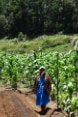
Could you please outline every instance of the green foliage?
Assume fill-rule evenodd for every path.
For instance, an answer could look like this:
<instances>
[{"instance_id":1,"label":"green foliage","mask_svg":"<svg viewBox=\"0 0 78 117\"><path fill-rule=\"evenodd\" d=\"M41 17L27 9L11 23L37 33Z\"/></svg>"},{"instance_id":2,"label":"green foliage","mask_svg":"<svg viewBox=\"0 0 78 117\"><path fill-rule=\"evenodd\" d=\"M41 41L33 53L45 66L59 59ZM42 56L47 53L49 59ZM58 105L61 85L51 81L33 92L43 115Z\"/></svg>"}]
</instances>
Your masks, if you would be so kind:
<instances>
[{"instance_id":1,"label":"green foliage","mask_svg":"<svg viewBox=\"0 0 78 117\"><path fill-rule=\"evenodd\" d=\"M18 38L9 39L9 40L5 38L3 38L0 42L0 51L6 50L8 52L16 52L20 53L31 52L32 50L36 50L36 52L39 48L43 48L43 49L48 52L51 51L57 51L58 49L58 52L64 52L68 51L73 48L72 44L70 42L72 38L72 36L64 35L57 35L59 34L55 35L49 35L51 36L45 35L39 36L35 38L34 38L31 40L30 37L28 41L28 36L19 33L19 38L17 37ZM22 39L26 39L26 42L25 40ZM23 40L24 41L21 41L19 40ZM30 39L31 41L29 41Z\"/></svg>"},{"instance_id":2,"label":"green foliage","mask_svg":"<svg viewBox=\"0 0 78 117\"><path fill-rule=\"evenodd\" d=\"M77 108L78 101L78 97L74 97L73 99L72 97L71 104L71 111L75 111Z\"/></svg>"},{"instance_id":3,"label":"green foliage","mask_svg":"<svg viewBox=\"0 0 78 117\"><path fill-rule=\"evenodd\" d=\"M65 33L77 33L78 27L78 9L77 0L65 1L67 0L47 0L49 1L45 0L41 1L41 0L23 0L25 1L19 0L0 0L0 14L5 16L5 20L6 18L9 23L8 24L9 30L7 29L8 34L15 37L16 36L21 32L24 34L26 34L31 37L43 34L52 34L60 32ZM6 36L5 32L4 35L5 36Z\"/></svg>"},{"instance_id":4,"label":"green foliage","mask_svg":"<svg viewBox=\"0 0 78 117\"><path fill-rule=\"evenodd\" d=\"M75 70L77 70L77 68L75 65L78 64L78 61L76 61L76 64L74 64L74 60L77 58L78 54L73 50L70 52L65 53L53 52L54 53L50 52L49 53L45 52L40 48L40 49L36 51L32 51L31 53L18 54L14 53L8 53L6 52L0 53L0 62L1 60L0 67L0 76L3 82L4 80L6 84L9 81L12 87L17 88L17 87L20 83L25 85L26 86L32 86L34 82L34 78L37 73L41 65L45 66L46 70L49 74L51 77L52 85L51 96L55 96L54 97L55 102L57 99L57 108L61 107L66 113L67 111L70 116L72 114L70 113L75 113L78 104L77 102L78 100L75 100L76 96L77 98L78 90L78 82L77 77L78 79L78 74L76 74Z\"/></svg>"},{"instance_id":5,"label":"green foliage","mask_svg":"<svg viewBox=\"0 0 78 117\"><path fill-rule=\"evenodd\" d=\"M18 37L18 41L24 41L28 39L27 35L25 35L21 32L19 32Z\"/></svg>"},{"instance_id":6,"label":"green foliage","mask_svg":"<svg viewBox=\"0 0 78 117\"><path fill-rule=\"evenodd\" d=\"M4 15L0 15L0 37L4 35L5 35L8 30L8 21Z\"/></svg>"}]
</instances>

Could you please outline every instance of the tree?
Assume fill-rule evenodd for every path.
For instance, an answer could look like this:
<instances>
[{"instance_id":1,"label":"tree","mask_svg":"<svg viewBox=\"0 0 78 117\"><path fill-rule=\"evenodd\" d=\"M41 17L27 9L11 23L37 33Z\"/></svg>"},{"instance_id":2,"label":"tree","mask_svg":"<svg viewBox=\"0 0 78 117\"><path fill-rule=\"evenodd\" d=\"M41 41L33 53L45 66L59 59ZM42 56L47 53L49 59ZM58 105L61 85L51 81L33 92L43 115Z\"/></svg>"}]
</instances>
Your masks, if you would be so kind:
<instances>
[{"instance_id":1,"label":"tree","mask_svg":"<svg viewBox=\"0 0 78 117\"><path fill-rule=\"evenodd\" d=\"M8 22L4 15L0 15L0 36L2 36L6 35L8 28Z\"/></svg>"},{"instance_id":2,"label":"tree","mask_svg":"<svg viewBox=\"0 0 78 117\"><path fill-rule=\"evenodd\" d=\"M16 36L21 32L30 36L34 36L39 35L46 33L46 34L48 33L52 34L60 32L60 31L64 33L72 33L77 32L78 28L78 0L0 0L0 14L4 16L5 18L5 22L7 22L6 25L8 22L8 26L7 31L10 35L15 36ZM2 25L1 22L0 25ZM4 32L3 34L5 34ZM1 21L2 23L2 20Z\"/></svg>"}]
</instances>

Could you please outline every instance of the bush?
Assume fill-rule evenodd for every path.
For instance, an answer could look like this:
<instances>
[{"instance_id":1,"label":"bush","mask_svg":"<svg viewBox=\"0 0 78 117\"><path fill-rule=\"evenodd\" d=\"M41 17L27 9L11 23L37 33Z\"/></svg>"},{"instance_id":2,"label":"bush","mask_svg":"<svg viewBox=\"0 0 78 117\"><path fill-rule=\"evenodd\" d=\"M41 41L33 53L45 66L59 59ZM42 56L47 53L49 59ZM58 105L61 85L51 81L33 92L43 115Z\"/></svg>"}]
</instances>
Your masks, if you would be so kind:
<instances>
[{"instance_id":1,"label":"bush","mask_svg":"<svg viewBox=\"0 0 78 117\"><path fill-rule=\"evenodd\" d=\"M28 39L28 37L25 33L25 35L21 32L19 32L18 37L18 41L24 41Z\"/></svg>"},{"instance_id":2,"label":"bush","mask_svg":"<svg viewBox=\"0 0 78 117\"><path fill-rule=\"evenodd\" d=\"M45 40L42 44L42 48L48 48L53 46L53 45L52 41L51 41L47 39L48 40Z\"/></svg>"}]
</instances>

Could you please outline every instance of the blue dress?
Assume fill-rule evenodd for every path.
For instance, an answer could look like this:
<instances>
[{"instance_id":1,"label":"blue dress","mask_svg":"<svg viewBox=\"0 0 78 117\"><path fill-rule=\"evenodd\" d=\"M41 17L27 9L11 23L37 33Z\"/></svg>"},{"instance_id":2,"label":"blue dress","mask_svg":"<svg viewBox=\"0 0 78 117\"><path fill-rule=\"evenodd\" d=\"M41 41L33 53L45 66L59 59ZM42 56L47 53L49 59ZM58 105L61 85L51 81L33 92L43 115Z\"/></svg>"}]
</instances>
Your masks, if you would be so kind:
<instances>
[{"instance_id":1,"label":"blue dress","mask_svg":"<svg viewBox=\"0 0 78 117\"><path fill-rule=\"evenodd\" d=\"M49 94L45 91L44 90L44 78L43 77L39 77L37 80L37 84L36 95L36 105L44 105L48 103L49 101Z\"/></svg>"}]
</instances>

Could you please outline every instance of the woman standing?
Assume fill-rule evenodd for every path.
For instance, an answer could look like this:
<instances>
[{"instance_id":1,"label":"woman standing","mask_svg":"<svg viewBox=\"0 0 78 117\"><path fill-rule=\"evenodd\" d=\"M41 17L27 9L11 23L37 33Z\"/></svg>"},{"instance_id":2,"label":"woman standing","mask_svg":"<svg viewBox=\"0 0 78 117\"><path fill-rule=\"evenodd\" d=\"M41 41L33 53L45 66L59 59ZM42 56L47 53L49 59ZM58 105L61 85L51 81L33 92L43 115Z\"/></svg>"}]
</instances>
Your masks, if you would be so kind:
<instances>
[{"instance_id":1,"label":"woman standing","mask_svg":"<svg viewBox=\"0 0 78 117\"><path fill-rule=\"evenodd\" d=\"M45 71L45 67L41 66L43 67L40 67L39 72L36 76L35 78L34 85L34 89L36 96L36 105L41 106L41 114L45 114L46 105L48 104L49 100L49 96L51 89L51 81L50 77Z\"/></svg>"}]
</instances>

